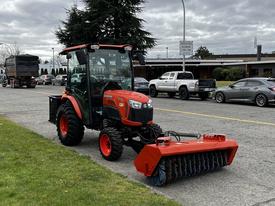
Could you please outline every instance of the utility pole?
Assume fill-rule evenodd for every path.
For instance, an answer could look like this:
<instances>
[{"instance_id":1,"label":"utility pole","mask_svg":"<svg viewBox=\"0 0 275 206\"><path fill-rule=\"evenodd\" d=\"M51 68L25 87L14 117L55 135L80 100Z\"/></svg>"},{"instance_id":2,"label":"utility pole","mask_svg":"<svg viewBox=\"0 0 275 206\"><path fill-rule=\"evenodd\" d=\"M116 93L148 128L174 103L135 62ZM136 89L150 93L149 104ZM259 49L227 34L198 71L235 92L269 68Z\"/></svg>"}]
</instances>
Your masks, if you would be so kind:
<instances>
[{"instance_id":1,"label":"utility pole","mask_svg":"<svg viewBox=\"0 0 275 206\"><path fill-rule=\"evenodd\" d=\"M166 59L168 59L168 47L166 47Z\"/></svg>"},{"instance_id":2,"label":"utility pole","mask_svg":"<svg viewBox=\"0 0 275 206\"><path fill-rule=\"evenodd\" d=\"M183 10L183 42L182 46L184 46L185 42L185 7L184 0L182 0ZM183 71L185 71L185 55L182 47L183 57L183 63L182 68L183 66Z\"/></svg>"},{"instance_id":3,"label":"utility pole","mask_svg":"<svg viewBox=\"0 0 275 206\"><path fill-rule=\"evenodd\" d=\"M55 71L55 65L54 52L54 48L52 48L53 54L53 62L52 63L54 71Z\"/></svg>"}]
</instances>

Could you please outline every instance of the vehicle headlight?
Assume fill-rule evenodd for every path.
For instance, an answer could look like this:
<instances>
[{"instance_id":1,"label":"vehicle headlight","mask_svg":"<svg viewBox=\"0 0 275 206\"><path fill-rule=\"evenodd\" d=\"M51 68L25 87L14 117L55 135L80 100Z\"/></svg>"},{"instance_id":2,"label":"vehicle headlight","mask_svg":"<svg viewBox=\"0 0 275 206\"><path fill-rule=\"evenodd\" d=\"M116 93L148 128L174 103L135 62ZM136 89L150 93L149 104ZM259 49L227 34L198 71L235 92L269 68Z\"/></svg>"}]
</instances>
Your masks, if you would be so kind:
<instances>
[{"instance_id":1,"label":"vehicle headlight","mask_svg":"<svg viewBox=\"0 0 275 206\"><path fill-rule=\"evenodd\" d=\"M141 109L142 107L142 103L137 101L131 100L129 100L129 104L131 108L136 109Z\"/></svg>"},{"instance_id":2,"label":"vehicle headlight","mask_svg":"<svg viewBox=\"0 0 275 206\"><path fill-rule=\"evenodd\" d=\"M147 104L147 108L153 108L152 101L150 98Z\"/></svg>"}]
</instances>

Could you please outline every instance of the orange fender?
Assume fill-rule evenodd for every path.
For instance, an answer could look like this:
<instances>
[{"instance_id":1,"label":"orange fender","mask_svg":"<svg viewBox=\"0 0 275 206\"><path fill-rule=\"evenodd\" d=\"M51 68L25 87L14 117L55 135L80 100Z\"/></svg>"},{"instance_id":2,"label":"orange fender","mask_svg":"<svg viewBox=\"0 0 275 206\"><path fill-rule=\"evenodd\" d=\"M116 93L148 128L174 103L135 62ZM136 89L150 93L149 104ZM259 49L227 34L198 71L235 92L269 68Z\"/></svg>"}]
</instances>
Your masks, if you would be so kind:
<instances>
[{"instance_id":1,"label":"orange fender","mask_svg":"<svg viewBox=\"0 0 275 206\"><path fill-rule=\"evenodd\" d=\"M82 114L79 106L78 103L74 97L67 94L63 94L61 99L62 101L62 102L66 100L69 100L73 106L74 109L76 113L80 120L81 119L82 121Z\"/></svg>"}]
</instances>

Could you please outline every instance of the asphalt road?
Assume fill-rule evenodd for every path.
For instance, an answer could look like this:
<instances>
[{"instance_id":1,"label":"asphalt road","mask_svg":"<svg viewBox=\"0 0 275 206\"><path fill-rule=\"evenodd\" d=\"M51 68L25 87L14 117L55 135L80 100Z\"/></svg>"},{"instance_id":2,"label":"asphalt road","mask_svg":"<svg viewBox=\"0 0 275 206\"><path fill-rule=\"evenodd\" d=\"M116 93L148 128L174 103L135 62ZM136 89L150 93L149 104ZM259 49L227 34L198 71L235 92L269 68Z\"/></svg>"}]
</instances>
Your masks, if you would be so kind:
<instances>
[{"instance_id":1,"label":"asphalt road","mask_svg":"<svg viewBox=\"0 0 275 206\"><path fill-rule=\"evenodd\" d=\"M222 133L236 139L240 145L235 160L232 165L216 172L203 175L196 177L184 179L173 184L160 188L152 188L156 191L166 195L185 205L248 205L252 206L271 205L275 205L275 110L275 106L271 106L264 108L260 108L250 105L228 104L217 104L213 100L203 101L196 99L185 101L170 98L163 96L162 97L153 99L155 119L155 122L159 123L164 130L171 130L185 132L213 133ZM35 89L18 89L4 88L0 87L0 114L40 134L59 143L56 133L56 127L48 122L48 96L52 94L59 94L63 91L63 87L39 86ZM86 130L84 140L79 146L72 148L83 154L89 155L92 159L116 172L120 173L134 180L147 184L146 179L143 175L137 173L132 162L136 155L130 148L125 148L122 158L116 162L108 162L102 159L98 150L98 146L97 142L98 132Z\"/></svg>"}]
</instances>

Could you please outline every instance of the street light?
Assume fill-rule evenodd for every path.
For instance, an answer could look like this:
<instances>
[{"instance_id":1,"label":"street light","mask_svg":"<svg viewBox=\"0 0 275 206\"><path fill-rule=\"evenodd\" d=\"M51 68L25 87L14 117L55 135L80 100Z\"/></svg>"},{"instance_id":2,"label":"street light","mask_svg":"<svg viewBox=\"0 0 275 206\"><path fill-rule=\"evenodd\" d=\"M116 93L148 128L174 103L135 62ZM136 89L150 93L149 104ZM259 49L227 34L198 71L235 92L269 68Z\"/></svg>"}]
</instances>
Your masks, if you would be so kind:
<instances>
[{"instance_id":1,"label":"street light","mask_svg":"<svg viewBox=\"0 0 275 206\"><path fill-rule=\"evenodd\" d=\"M183 10L183 42L182 46L184 46L185 40L185 7L184 0L182 0ZM185 55L182 47L183 61L183 63L182 68L183 66L183 71L185 71Z\"/></svg>"},{"instance_id":2,"label":"street light","mask_svg":"<svg viewBox=\"0 0 275 206\"><path fill-rule=\"evenodd\" d=\"M54 48L52 48L53 52L53 64L52 62L53 66L53 70L55 71L55 67L54 56Z\"/></svg>"}]
</instances>

